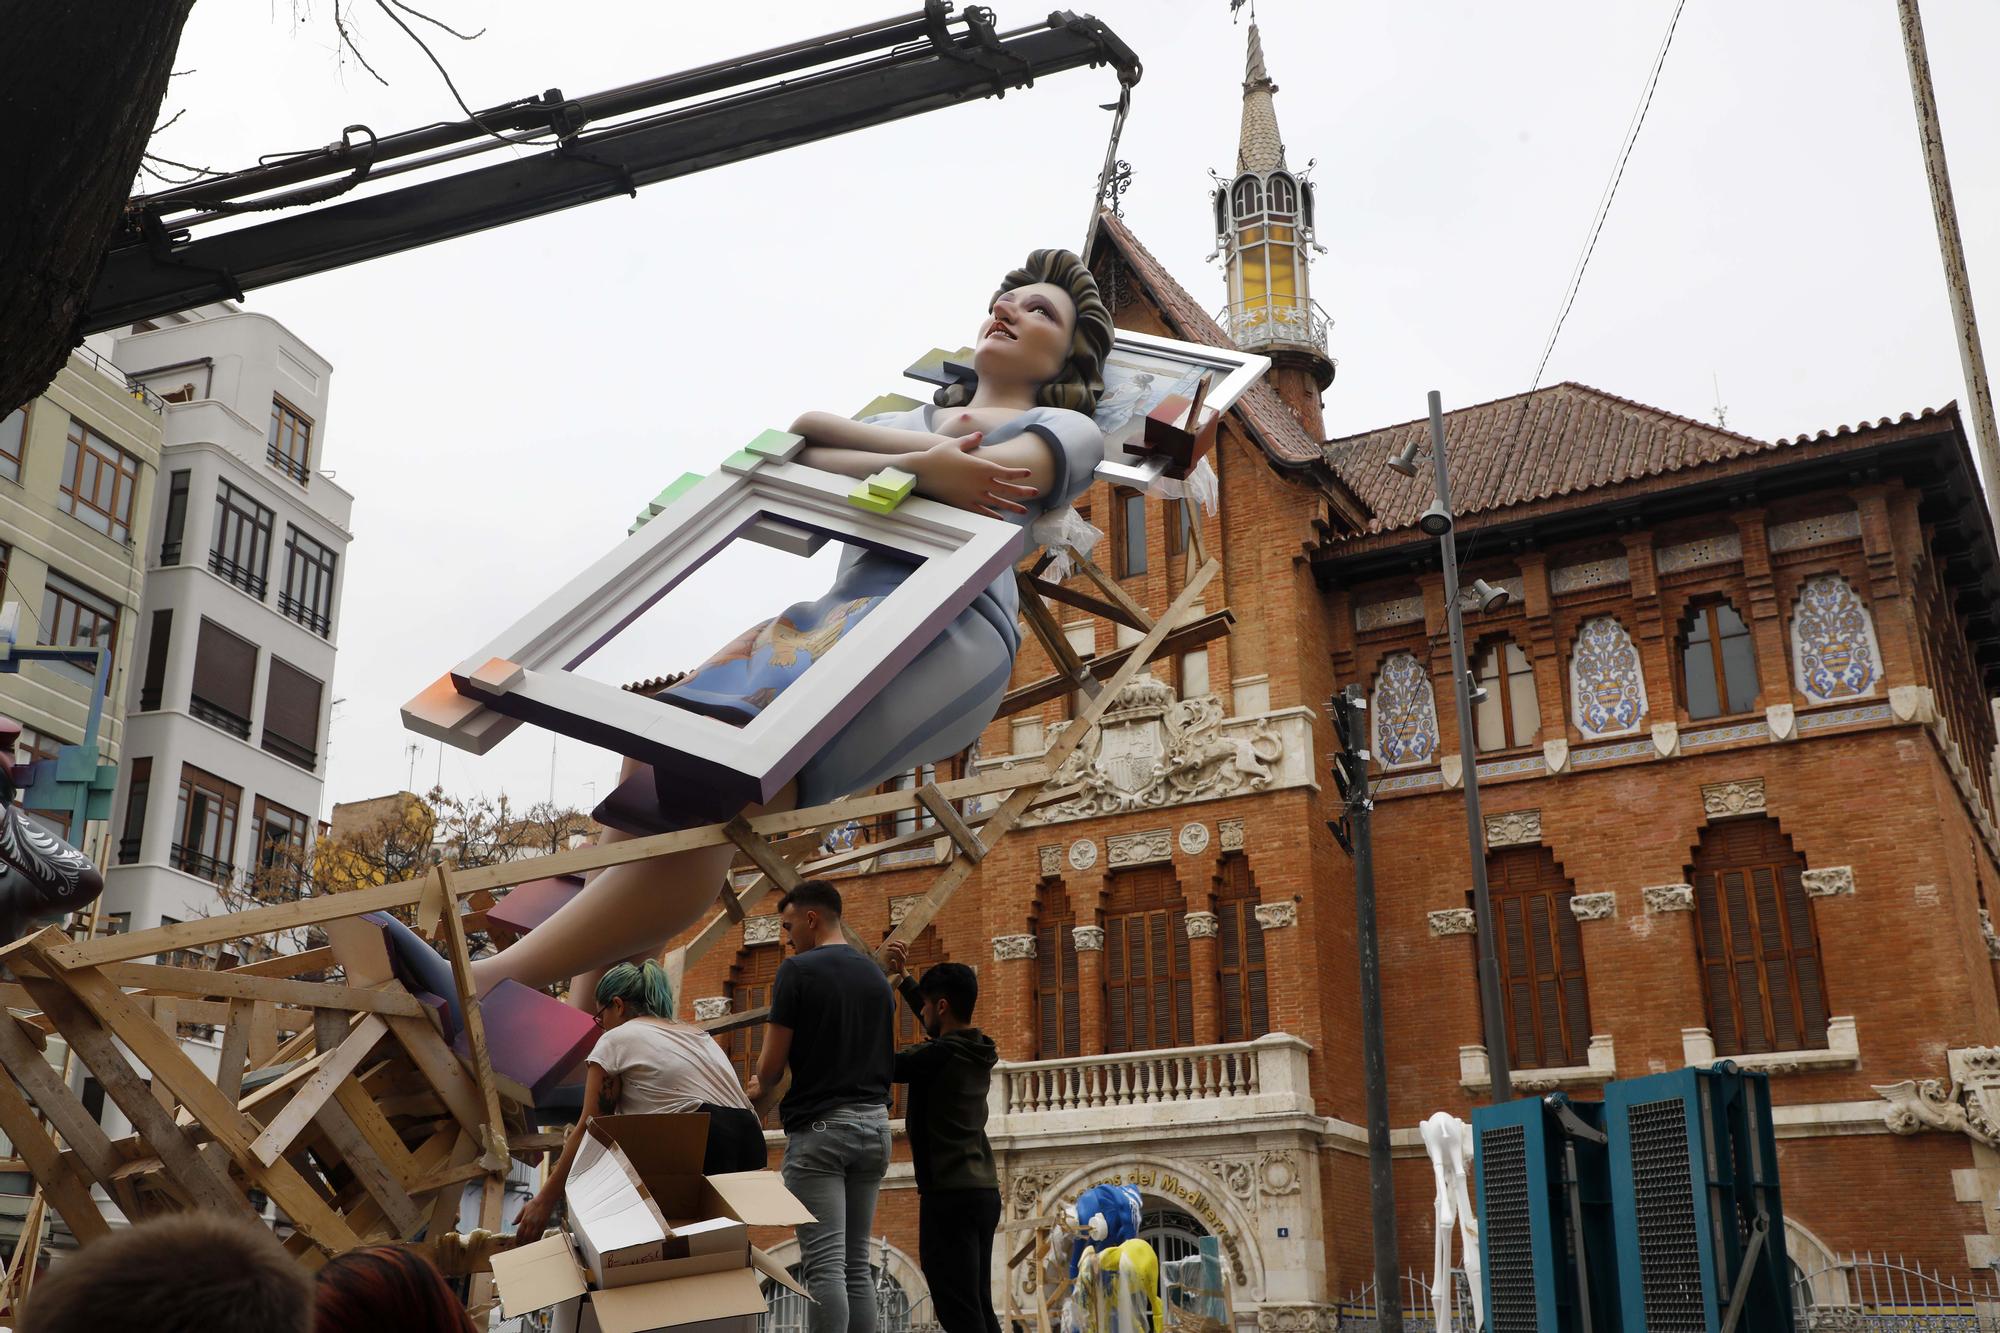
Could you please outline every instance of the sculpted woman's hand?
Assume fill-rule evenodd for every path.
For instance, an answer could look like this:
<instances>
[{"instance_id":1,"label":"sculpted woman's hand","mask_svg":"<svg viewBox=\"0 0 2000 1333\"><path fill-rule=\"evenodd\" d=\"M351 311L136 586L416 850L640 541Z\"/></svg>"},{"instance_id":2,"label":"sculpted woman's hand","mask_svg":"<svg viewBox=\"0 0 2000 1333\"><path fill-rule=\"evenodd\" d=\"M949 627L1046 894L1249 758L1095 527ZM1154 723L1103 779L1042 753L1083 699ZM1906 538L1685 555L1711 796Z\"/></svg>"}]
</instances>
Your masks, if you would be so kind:
<instances>
[{"instance_id":1,"label":"sculpted woman's hand","mask_svg":"<svg viewBox=\"0 0 2000 1333\"><path fill-rule=\"evenodd\" d=\"M1010 467L976 456L983 431L960 437L940 437L938 442L910 460L927 496L961 508L999 518L1028 512L1021 500L1034 498L1038 493L1033 486L1021 484L1033 474L1027 469Z\"/></svg>"}]
</instances>

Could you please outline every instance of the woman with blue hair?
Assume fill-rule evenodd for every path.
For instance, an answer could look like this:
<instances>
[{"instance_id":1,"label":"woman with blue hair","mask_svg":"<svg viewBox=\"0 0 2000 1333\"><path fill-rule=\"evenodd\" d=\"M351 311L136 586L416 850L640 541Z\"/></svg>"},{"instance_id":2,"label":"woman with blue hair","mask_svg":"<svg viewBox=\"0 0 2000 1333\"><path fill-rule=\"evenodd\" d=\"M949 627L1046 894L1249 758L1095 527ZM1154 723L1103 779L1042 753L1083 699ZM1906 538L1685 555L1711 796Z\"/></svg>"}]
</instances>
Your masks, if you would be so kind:
<instances>
[{"instance_id":1,"label":"woman with blue hair","mask_svg":"<svg viewBox=\"0 0 2000 1333\"><path fill-rule=\"evenodd\" d=\"M703 1028L677 1020L671 983L658 962L648 960L638 965L623 962L606 971L595 988L596 1020L604 1032L587 1058L582 1112L545 1184L519 1216L516 1243L525 1244L541 1235L560 1200L589 1119L595 1114L706 1113L709 1127L703 1172L710 1175L765 1168L768 1161L762 1127L722 1048Z\"/></svg>"}]
</instances>

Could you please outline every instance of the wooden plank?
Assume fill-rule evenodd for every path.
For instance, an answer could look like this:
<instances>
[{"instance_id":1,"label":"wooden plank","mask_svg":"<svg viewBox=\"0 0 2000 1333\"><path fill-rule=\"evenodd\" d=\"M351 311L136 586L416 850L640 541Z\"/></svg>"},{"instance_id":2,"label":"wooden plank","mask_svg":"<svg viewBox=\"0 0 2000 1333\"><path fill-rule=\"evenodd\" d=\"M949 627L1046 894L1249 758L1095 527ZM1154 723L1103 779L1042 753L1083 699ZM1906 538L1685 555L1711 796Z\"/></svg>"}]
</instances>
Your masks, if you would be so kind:
<instances>
[{"instance_id":1,"label":"wooden plank","mask_svg":"<svg viewBox=\"0 0 2000 1333\"><path fill-rule=\"evenodd\" d=\"M314 1119L344 1163L399 1235L412 1235L425 1224L423 1214L388 1166L377 1154L340 1103L328 1102L319 1108Z\"/></svg>"},{"instance_id":2,"label":"wooden plank","mask_svg":"<svg viewBox=\"0 0 2000 1333\"><path fill-rule=\"evenodd\" d=\"M388 1018L389 1029L444 1102L446 1107L463 1128L477 1140L482 1139L485 1122L479 1089L456 1055L445 1043L428 1019Z\"/></svg>"},{"instance_id":3,"label":"wooden plank","mask_svg":"<svg viewBox=\"0 0 2000 1333\"><path fill-rule=\"evenodd\" d=\"M1122 607L1039 577L1030 577L1030 584L1046 600L1062 603L1143 633L1151 627L1150 619L1136 617Z\"/></svg>"},{"instance_id":4,"label":"wooden plank","mask_svg":"<svg viewBox=\"0 0 2000 1333\"><path fill-rule=\"evenodd\" d=\"M332 1098L337 1087L357 1070L387 1034L386 1020L379 1014L365 1014L337 1049L326 1055L320 1066L300 1085L286 1106L275 1115L252 1143L249 1151L268 1167L278 1162L304 1127L317 1118L320 1109Z\"/></svg>"},{"instance_id":5,"label":"wooden plank","mask_svg":"<svg viewBox=\"0 0 2000 1333\"><path fill-rule=\"evenodd\" d=\"M1027 576L1017 570L1016 574L1020 608L1048 657L1058 670L1074 687L1094 692L1099 686L1059 626Z\"/></svg>"},{"instance_id":6,"label":"wooden plank","mask_svg":"<svg viewBox=\"0 0 2000 1333\"><path fill-rule=\"evenodd\" d=\"M1129 623L1143 631L1150 631L1154 622L1141 605L1128 594L1117 580L1111 578L1085 554L1072 548L1072 555L1077 566L1091 582L1122 608L1131 619Z\"/></svg>"},{"instance_id":7,"label":"wooden plank","mask_svg":"<svg viewBox=\"0 0 2000 1333\"><path fill-rule=\"evenodd\" d=\"M0 1063L74 1152L97 1183L107 1183L123 1162L103 1129L50 1064L14 1023L0 1023Z\"/></svg>"},{"instance_id":8,"label":"wooden plank","mask_svg":"<svg viewBox=\"0 0 2000 1333\"><path fill-rule=\"evenodd\" d=\"M770 1006L761 1006L756 1008L726 1015L719 1018L704 1021L697 1025L716 1037L739 1029L760 1025L768 1020Z\"/></svg>"},{"instance_id":9,"label":"wooden plank","mask_svg":"<svg viewBox=\"0 0 2000 1333\"><path fill-rule=\"evenodd\" d=\"M188 1057L177 1042L144 1017L132 1001L100 974L86 968L50 977L47 983L29 983L49 988L51 998L73 999L129 1048L177 1096L255 1182L317 1244L335 1253L354 1247L359 1239L287 1161L265 1166L251 1150L255 1128ZM47 961L52 968L51 950L35 948ZM172 1136L185 1145L186 1139L175 1129ZM149 1145L160 1149L147 1132ZM214 1176L205 1170L200 1175L212 1180ZM146 1131L135 1116L134 1125Z\"/></svg>"},{"instance_id":10,"label":"wooden plank","mask_svg":"<svg viewBox=\"0 0 2000 1333\"><path fill-rule=\"evenodd\" d=\"M1233 614L1226 609L1199 617L1170 631L1163 640L1147 651L1143 661L1148 662L1192 649L1226 635L1234 621ZM1075 687L1059 674L1017 687L1005 695L996 717L1004 717L1062 696ZM1139 644L1093 657L1088 664L1092 673L1101 678L1113 676L1122 669L1139 649Z\"/></svg>"},{"instance_id":11,"label":"wooden plank","mask_svg":"<svg viewBox=\"0 0 2000 1333\"><path fill-rule=\"evenodd\" d=\"M418 1150L416 1157L419 1166L429 1174L446 1166L462 1166L473 1163L480 1153L475 1136L460 1132L453 1138L443 1134ZM426 1234L435 1239L457 1229L463 1194L463 1186L448 1186L437 1191L429 1213ZM440 1155L436 1150L437 1141L448 1139L453 1144L439 1162Z\"/></svg>"},{"instance_id":12,"label":"wooden plank","mask_svg":"<svg viewBox=\"0 0 2000 1333\"><path fill-rule=\"evenodd\" d=\"M763 875L768 878L779 888L787 892L801 881L795 866L768 846L764 839L752 831L747 821L739 816L725 824L725 834ZM736 908L734 915L739 920L743 912L740 904L734 904ZM726 896L734 901L734 891L726 891Z\"/></svg>"},{"instance_id":13,"label":"wooden plank","mask_svg":"<svg viewBox=\"0 0 2000 1333\"><path fill-rule=\"evenodd\" d=\"M1063 732L1042 760L1053 769L1061 766L1094 726L1120 690L1137 674L1204 588L1220 568L1212 559L1193 577L1148 634L1127 655L1123 666ZM945 903L977 866L968 858L955 860L910 908L903 920L876 951L878 961L890 941L912 942L934 919ZM985 824L987 834L995 839L1008 833L1036 796L1035 788L1021 787L1012 792Z\"/></svg>"},{"instance_id":14,"label":"wooden plank","mask_svg":"<svg viewBox=\"0 0 2000 1333\"><path fill-rule=\"evenodd\" d=\"M401 988L377 990L334 983L315 983L149 964L125 963L106 965L100 971L115 984L152 994L210 998L263 1000L296 1007L406 1015L423 1014L423 1005Z\"/></svg>"},{"instance_id":15,"label":"wooden plank","mask_svg":"<svg viewBox=\"0 0 2000 1333\"><path fill-rule=\"evenodd\" d=\"M58 981L39 979L27 983L40 1008L54 1019L67 1042L160 1161L162 1169L194 1206L232 1214L247 1212L247 1201L237 1194L232 1184L212 1170L126 1059L101 1021ZM150 1019L140 1016L139 1025L159 1036Z\"/></svg>"},{"instance_id":16,"label":"wooden plank","mask_svg":"<svg viewBox=\"0 0 2000 1333\"><path fill-rule=\"evenodd\" d=\"M0 1130L14 1145L35 1180L38 1192L52 1204L79 1242L86 1243L110 1235L111 1228L91 1196L88 1183L76 1173L75 1158L62 1155L12 1080L0 1077ZM22 1236L38 1233L23 1229Z\"/></svg>"},{"instance_id":17,"label":"wooden plank","mask_svg":"<svg viewBox=\"0 0 2000 1333\"><path fill-rule=\"evenodd\" d=\"M507 1157L504 1116L485 1034L484 1021L471 968L468 942L458 910L458 895L452 871L442 864L434 872L445 899L444 932L448 948L447 957L453 971L472 1068L486 1111L485 1153L482 1160L490 1170L504 1171Z\"/></svg>"},{"instance_id":18,"label":"wooden plank","mask_svg":"<svg viewBox=\"0 0 2000 1333\"><path fill-rule=\"evenodd\" d=\"M493 1277L490 1270L472 1275L466 1307L475 1328L488 1326L496 1301L496 1291ZM498 1232L502 1226L505 1178L501 1175L488 1175L483 1183L477 1225L479 1230Z\"/></svg>"},{"instance_id":19,"label":"wooden plank","mask_svg":"<svg viewBox=\"0 0 2000 1333\"><path fill-rule=\"evenodd\" d=\"M259 1004L253 1008L247 1047L247 1058L250 1066L261 1068L276 1062L278 1048L275 1005Z\"/></svg>"},{"instance_id":20,"label":"wooden plank","mask_svg":"<svg viewBox=\"0 0 2000 1333\"><path fill-rule=\"evenodd\" d=\"M391 1124L378 1102L368 1095L361 1080L350 1080L341 1083L335 1091L335 1099L376 1157L404 1191L411 1191L416 1184L417 1176L412 1157L399 1134Z\"/></svg>"},{"instance_id":21,"label":"wooden plank","mask_svg":"<svg viewBox=\"0 0 2000 1333\"><path fill-rule=\"evenodd\" d=\"M247 976L293 977L305 972L327 970L337 965L331 945L283 955L224 970L224 975Z\"/></svg>"},{"instance_id":22,"label":"wooden plank","mask_svg":"<svg viewBox=\"0 0 2000 1333\"><path fill-rule=\"evenodd\" d=\"M218 1089L233 1102L240 1097L243 1078L248 1066L250 1037L256 1003L247 999L234 999L229 1002L229 1020L224 1030L216 1081Z\"/></svg>"},{"instance_id":23,"label":"wooden plank","mask_svg":"<svg viewBox=\"0 0 2000 1333\"><path fill-rule=\"evenodd\" d=\"M925 783L918 790L918 798L937 822L945 830L959 850L975 862L982 861L987 849L978 835L966 825L955 806L940 795L935 784Z\"/></svg>"}]
</instances>

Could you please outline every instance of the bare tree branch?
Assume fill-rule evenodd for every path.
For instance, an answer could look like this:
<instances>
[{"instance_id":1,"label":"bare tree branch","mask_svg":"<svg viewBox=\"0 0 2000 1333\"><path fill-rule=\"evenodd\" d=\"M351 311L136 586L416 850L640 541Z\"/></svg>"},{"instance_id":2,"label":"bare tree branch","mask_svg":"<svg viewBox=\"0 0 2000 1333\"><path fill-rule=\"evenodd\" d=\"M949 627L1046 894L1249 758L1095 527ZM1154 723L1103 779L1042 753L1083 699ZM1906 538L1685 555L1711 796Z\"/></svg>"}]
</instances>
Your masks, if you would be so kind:
<instances>
[{"instance_id":1,"label":"bare tree branch","mask_svg":"<svg viewBox=\"0 0 2000 1333\"><path fill-rule=\"evenodd\" d=\"M460 32L430 14L406 4L401 0L389 0L398 8L437 27L460 40L471 41L483 36L485 28L469 34Z\"/></svg>"},{"instance_id":2,"label":"bare tree branch","mask_svg":"<svg viewBox=\"0 0 2000 1333\"><path fill-rule=\"evenodd\" d=\"M383 86L388 86L388 81L378 72L361 52L348 26L342 10L342 0L334 0L334 22L340 45L353 54L362 67Z\"/></svg>"}]
</instances>

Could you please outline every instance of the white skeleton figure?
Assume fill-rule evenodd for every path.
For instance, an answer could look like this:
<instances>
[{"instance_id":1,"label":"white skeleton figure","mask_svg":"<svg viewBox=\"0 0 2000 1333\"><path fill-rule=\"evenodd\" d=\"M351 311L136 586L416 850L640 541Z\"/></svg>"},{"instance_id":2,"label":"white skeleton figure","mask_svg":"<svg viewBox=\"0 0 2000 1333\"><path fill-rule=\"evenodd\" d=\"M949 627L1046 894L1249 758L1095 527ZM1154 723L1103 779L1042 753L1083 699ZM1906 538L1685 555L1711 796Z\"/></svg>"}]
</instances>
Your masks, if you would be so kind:
<instances>
[{"instance_id":1,"label":"white skeleton figure","mask_svg":"<svg viewBox=\"0 0 2000 1333\"><path fill-rule=\"evenodd\" d=\"M1483 1294L1477 1218L1469 1198L1468 1177L1473 1165L1474 1143L1470 1124L1441 1111L1426 1119L1419 1128L1433 1167L1436 1183L1433 1306L1442 1321L1449 1317L1453 1292L1451 1281L1451 1232L1454 1221L1458 1224L1475 1328L1483 1325Z\"/></svg>"}]
</instances>

